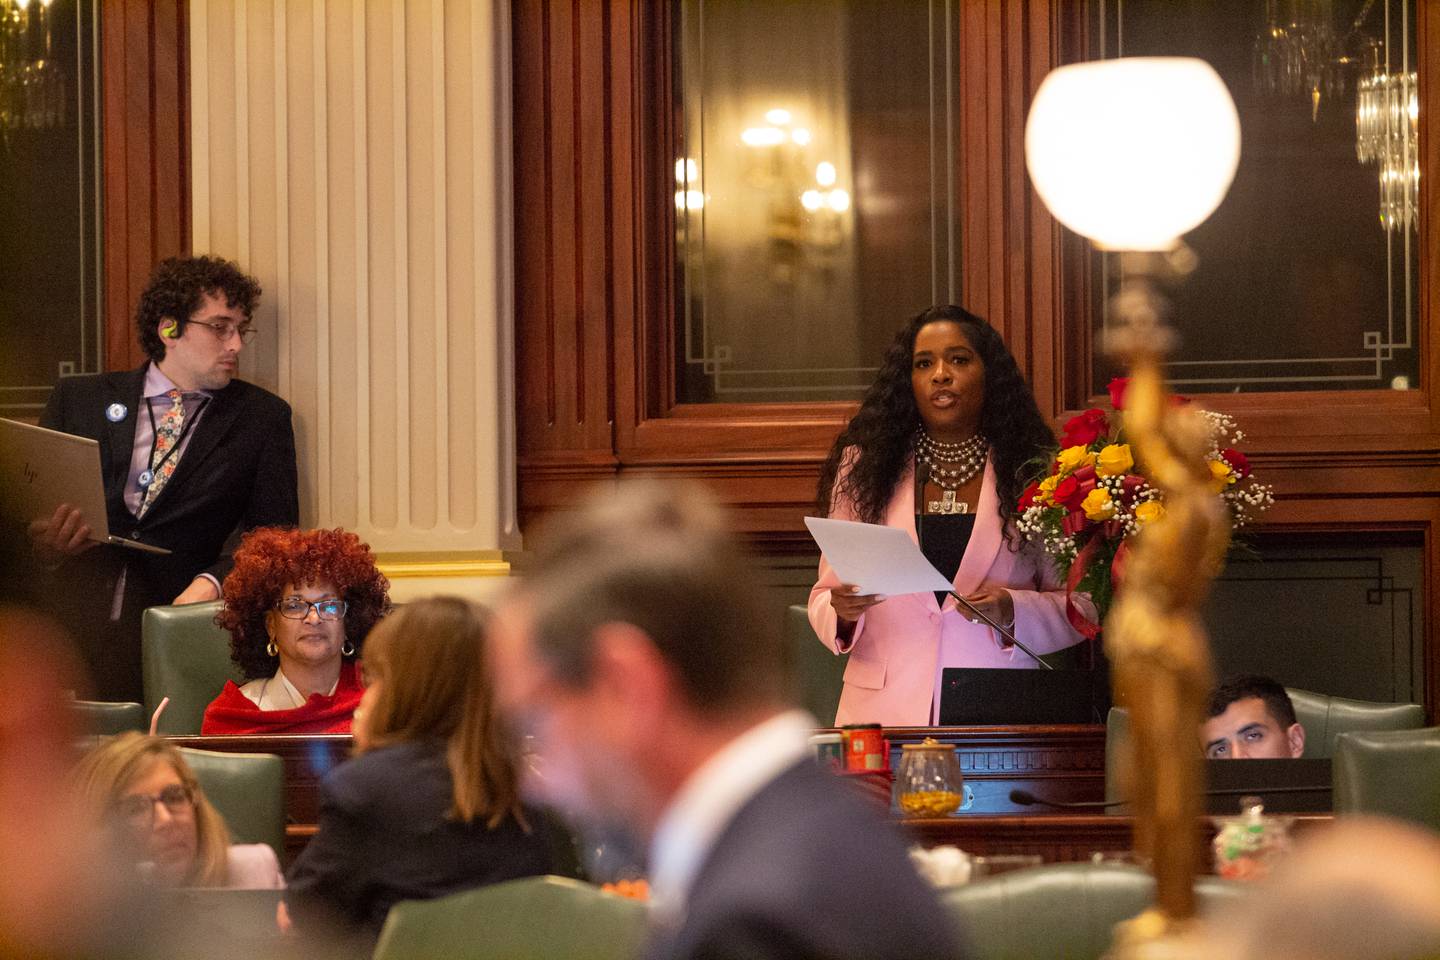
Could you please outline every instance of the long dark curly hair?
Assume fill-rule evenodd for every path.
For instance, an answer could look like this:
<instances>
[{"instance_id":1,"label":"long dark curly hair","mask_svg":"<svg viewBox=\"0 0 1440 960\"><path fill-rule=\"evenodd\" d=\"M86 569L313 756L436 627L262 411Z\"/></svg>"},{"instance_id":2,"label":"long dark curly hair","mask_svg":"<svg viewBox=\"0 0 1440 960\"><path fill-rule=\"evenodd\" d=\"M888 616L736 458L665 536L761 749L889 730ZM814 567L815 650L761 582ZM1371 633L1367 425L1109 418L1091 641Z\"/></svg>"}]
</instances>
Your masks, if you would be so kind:
<instances>
[{"instance_id":1,"label":"long dark curly hair","mask_svg":"<svg viewBox=\"0 0 1440 960\"><path fill-rule=\"evenodd\" d=\"M222 294L230 308L239 310L248 318L252 316L262 293L259 282L247 275L234 263L218 257L201 256L166 259L157 265L138 301L135 320L140 344L149 359L158 363L165 358L166 348L158 332L159 325L164 318L177 320L177 336L182 335L190 317L201 307L205 294Z\"/></svg>"},{"instance_id":2,"label":"long dark curly hair","mask_svg":"<svg viewBox=\"0 0 1440 960\"><path fill-rule=\"evenodd\" d=\"M326 580L333 583L348 606L343 622L347 639L354 649L344 660L358 658L369 630L391 610L387 579L376 567L374 554L356 534L339 529L300 530L279 528L259 528L246 534L234 554L234 565L223 584L223 606L214 621L231 635L231 658L248 680L272 676L279 662L267 654L266 614L274 608L287 585L304 585Z\"/></svg>"},{"instance_id":3,"label":"long dark curly hair","mask_svg":"<svg viewBox=\"0 0 1440 960\"><path fill-rule=\"evenodd\" d=\"M957 323L984 362L984 392L980 429L989 442L1006 542L1017 547L1010 523L1033 461L1046 455L1054 446L1054 437L1017 365L997 331L982 318L954 305L934 306L916 315L897 333L860 408L834 444L821 469L817 495L817 508L827 516L840 496L853 503L858 521L883 523L886 507L912 453L920 420L911 380L913 348L920 329L933 322L949 321ZM836 487L843 461L849 468Z\"/></svg>"}]
</instances>

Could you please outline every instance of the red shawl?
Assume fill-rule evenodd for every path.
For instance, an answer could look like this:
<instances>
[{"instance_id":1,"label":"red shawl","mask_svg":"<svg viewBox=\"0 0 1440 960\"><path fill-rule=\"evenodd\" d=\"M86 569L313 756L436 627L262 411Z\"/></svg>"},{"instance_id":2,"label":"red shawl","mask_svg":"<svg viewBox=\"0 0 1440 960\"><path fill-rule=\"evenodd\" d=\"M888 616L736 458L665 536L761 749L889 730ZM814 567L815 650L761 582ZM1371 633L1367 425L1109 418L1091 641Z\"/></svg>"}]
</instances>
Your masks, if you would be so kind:
<instances>
[{"instance_id":1,"label":"red shawl","mask_svg":"<svg viewBox=\"0 0 1440 960\"><path fill-rule=\"evenodd\" d=\"M234 681L227 681L221 693L204 711L201 735L339 734L350 734L353 714L359 704L363 691L354 661L343 663L335 692L330 695L313 694L302 707L280 710L262 710L244 695Z\"/></svg>"}]
</instances>

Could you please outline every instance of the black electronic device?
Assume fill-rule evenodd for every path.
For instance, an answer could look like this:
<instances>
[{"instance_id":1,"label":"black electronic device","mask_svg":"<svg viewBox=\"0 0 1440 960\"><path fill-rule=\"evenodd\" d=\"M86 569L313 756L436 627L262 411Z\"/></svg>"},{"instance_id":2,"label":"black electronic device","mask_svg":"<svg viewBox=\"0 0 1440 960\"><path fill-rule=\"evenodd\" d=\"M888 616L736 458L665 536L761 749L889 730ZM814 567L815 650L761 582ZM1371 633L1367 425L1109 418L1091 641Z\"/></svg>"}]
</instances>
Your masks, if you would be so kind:
<instances>
[{"instance_id":1,"label":"black electronic device","mask_svg":"<svg viewBox=\"0 0 1440 960\"><path fill-rule=\"evenodd\" d=\"M1240 797L1253 795L1260 798L1267 813L1328 812L1332 810L1332 773L1330 759L1247 759L1206 761L1206 810L1213 814L1235 814L1240 812Z\"/></svg>"},{"instance_id":2,"label":"black electronic device","mask_svg":"<svg viewBox=\"0 0 1440 960\"><path fill-rule=\"evenodd\" d=\"M1110 705L1109 676L1104 670L1054 670L987 668L944 668L942 673L939 721L942 726L1091 724L1103 724Z\"/></svg>"}]
</instances>

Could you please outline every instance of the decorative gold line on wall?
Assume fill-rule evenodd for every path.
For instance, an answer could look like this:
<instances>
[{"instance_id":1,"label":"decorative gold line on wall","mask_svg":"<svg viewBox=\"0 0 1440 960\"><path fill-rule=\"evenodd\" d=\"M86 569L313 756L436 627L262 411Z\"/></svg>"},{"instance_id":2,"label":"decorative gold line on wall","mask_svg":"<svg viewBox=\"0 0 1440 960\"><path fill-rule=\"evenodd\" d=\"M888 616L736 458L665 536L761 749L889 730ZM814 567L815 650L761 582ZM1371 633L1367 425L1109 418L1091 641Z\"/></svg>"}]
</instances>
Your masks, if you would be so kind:
<instances>
[{"instance_id":1,"label":"decorative gold line on wall","mask_svg":"<svg viewBox=\"0 0 1440 960\"><path fill-rule=\"evenodd\" d=\"M509 149L508 106L497 101L508 87L496 71L507 67L508 18L489 0L190 0L194 250L238 259L265 287L258 337L242 358L243 376L284 396L295 410L303 524L355 529L380 552L447 553L513 547L512 451L506 449L501 396L509 396L510 372L501 352L508 271L508 203L498 203L499 158Z\"/></svg>"}]
</instances>

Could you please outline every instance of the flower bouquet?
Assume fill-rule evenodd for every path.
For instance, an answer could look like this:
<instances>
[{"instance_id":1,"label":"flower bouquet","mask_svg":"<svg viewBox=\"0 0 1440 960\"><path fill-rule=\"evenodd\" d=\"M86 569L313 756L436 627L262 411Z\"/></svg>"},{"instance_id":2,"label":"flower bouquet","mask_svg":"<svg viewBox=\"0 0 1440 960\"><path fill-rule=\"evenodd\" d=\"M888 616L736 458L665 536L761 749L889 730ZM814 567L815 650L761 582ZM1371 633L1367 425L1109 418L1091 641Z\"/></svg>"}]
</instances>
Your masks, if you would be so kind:
<instances>
[{"instance_id":1,"label":"flower bouquet","mask_svg":"<svg viewBox=\"0 0 1440 960\"><path fill-rule=\"evenodd\" d=\"M1111 414L1094 407L1066 422L1058 453L1043 467L1043 474L1025 489L1018 504L1018 530L1027 540L1038 543L1055 564L1070 593L1088 593L1102 623L1122 576L1128 541L1165 514L1163 495L1138 470L1120 424L1128 378L1116 378L1109 383ZM1233 530L1239 530L1273 503L1272 487L1255 481L1247 458L1233 446L1245 438L1230 416L1202 410L1210 425L1210 447L1207 456L1214 491L1228 507ZM1099 624L1088 620L1072 603L1066 607L1072 626L1091 639L1098 635Z\"/></svg>"}]
</instances>

